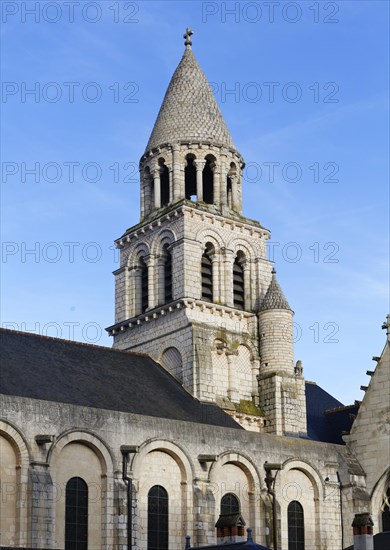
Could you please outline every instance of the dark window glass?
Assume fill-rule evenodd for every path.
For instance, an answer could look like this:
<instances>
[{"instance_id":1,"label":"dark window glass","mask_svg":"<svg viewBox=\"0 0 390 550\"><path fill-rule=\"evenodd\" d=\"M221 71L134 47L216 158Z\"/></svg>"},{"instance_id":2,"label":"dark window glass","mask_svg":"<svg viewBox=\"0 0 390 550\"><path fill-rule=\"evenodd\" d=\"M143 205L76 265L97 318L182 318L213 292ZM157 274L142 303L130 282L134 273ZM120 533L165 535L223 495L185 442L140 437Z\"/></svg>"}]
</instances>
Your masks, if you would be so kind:
<instances>
[{"instance_id":1,"label":"dark window glass","mask_svg":"<svg viewBox=\"0 0 390 550\"><path fill-rule=\"evenodd\" d=\"M244 310L244 271L241 263L237 257L236 257L235 261L233 265L233 291L234 307L238 309Z\"/></svg>"},{"instance_id":2,"label":"dark window glass","mask_svg":"<svg viewBox=\"0 0 390 550\"><path fill-rule=\"evenodd\" d=\"M288 507L288 550L304 550L304 514L303 509L300 503L296 501L291 501Z\"/></svg>"},{"instance_id":3,"label":"dark window glass","mask_svg":"<svg viewBox=\"0 0 390 550\"><path fill-rule=\"evenodd\" d=\"M65 506L65 550L87 550L88 542L88 487L85 481L77 476L69 480L66 485Z\"/></svg>"},{"instance_id":4,"label":"dark window glass","mask_svg":"<svg viewBox=\"0 0 390 550\"><path fill-rule=\"evenodd\" d=\"M141 303L142 312L145 312L148 307L148 268L146 264L142 258L141 260L141 286L142 290Z\"/></svg>"},{"instance_id":5,"label":"dark window glass","mask_svg":"<svg viewBox=\"0 0 390 550\"><path fill-rule=\"evenodd\" d=\"M209 302L213 302L213 294L212 271L212 264L211 257L207 251L202 255L201 266L201 272L202 294L202 299Z\"/></svg>"},{"instance_id":6,"label":"dark window glass","mask_svg":"<svg viewBox=\"0 0 390 550\"><path fill-rule=\"evenodd\" d=\"M222 497L221 502L221 515L232 514L241 512L240 511L240 506L238 498L233 494L231 493L227 493Z\"/></svg>"},{"instance_id":7,"label":"dark window glass","mask_svg":"<svg viewBox=\"0 0 390 550\"><path fill-rule=\"evenodd\" d=\"M166 256L164 277L165 277L164 283L165 287L165 301L166 303L172 300L173 299L172 288L172 257L169 251L165 249Z\"/></svg>"},{"instance_id":8,"label":"dark window glass","mask_svg":"<svg viewBox=\"0 0 390 550\"><path fill-rule=\"evenodd\" d=\"M386 498L383 504L382 521L382 531L390 531L390 506L389 508L390 502L390 488L388 488L386 494Z\"/></svg>"},{"instance_id":9,"label":"dark window glass","mask_svg":"<svg viewBox=\"0 0 390 550\"><path fill-rule=\"evenodd\" d=\"M197 192L196 185L196 169L194 163L194 159L190 157L186 159L185 174L185 198L191 200L191 197L196 197Z\"/></svg>"},{"instance_id":10,"label":"dark window glass","mask_svg":"<svg viewBox=\"0 0 390 550\"><path fill-rule=\"evenodd\" d=\"M169 192L169 172L168 168L165 165L161 167L160 182L161 180L161 206L165 206L169 204L170 197Z\"/></svg>"},{"instance_id":11,"label":"dark window glass","mask_svg":"<svg viewBox=\"0 0 390 550\"><path fill-rule=\"evenodd\" d=\"M166 490L161 486L156 485L149 490L148 497L148 550L168 550L168 495Z\"/></svg>"},{"instance_id":12,"label":"dark window glass","mask_svg":"<svg viewBox=\"0 0 390 550\"><path fill-rule=\"evenodd\" d=\"M213 190L213 173L210 164L211 164L209 159L207 159L202 175L203 179L203 198L204 202L209 204L213 204L214 195Z\"/></svg>"}]
</instances>

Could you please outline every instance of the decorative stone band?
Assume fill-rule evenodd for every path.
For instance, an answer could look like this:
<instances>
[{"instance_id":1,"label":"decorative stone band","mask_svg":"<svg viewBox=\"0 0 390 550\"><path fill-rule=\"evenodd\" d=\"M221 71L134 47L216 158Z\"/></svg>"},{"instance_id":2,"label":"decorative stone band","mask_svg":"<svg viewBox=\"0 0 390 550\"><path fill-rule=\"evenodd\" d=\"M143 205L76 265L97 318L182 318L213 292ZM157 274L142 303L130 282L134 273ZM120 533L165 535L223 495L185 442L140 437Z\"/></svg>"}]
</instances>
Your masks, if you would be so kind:
<instances>
[{"instance_id":1,"label":"decorative stone band","mask_svg":"<svg viewBox=\"0 0 390 550\"><path fill-rule=\"evenodd\" d=\"M256 314L221 305L218 305L200 300L188 299L176 300L162 306L157 307L133 318L122 321L105 329L112 337L120 332L124 332L159 318L167 315L179 309L185 308L196 309L200 311L204 311L208 310L214 315L218 315L223 318L224 317L236 318L241 321L245 318L255 318Z\"/></svg>"},{"instance_id":2,"label":"decorative stone band","mask_svg":"<svg viewBox=\"0 0 390 550\"><path fill-rule=\"evenodd\" d=\"M140 159L139 164L141 170L147 160L148 161L150 157L160 154L164 149L173 149L173 147L178 145L179 147L183 146L188 147L211 148L218 152L219 151L228 154L232 155L236 158L238 162L244 164L244 160L242 156L236 149L232 148L226 146L226 144L203 140L198 142L186 140L180 140L174 143L169 142L163 143L157 147L151 149L144 153Z\"/></svg>"},{"instance_id":3,"label":"decorative stone band","mask_svg":"<svg viewBox=\"0 0 390 550\"><path fill-rule=\"evenodd\" d=\"M252 236L256 234L263 237L269 238L271 233L257 222L253 222L253 224L219 215L211 212L203 211L199 206L195 207L185 204L191 201L183 200L176 205L171 207L168 212L161 213L155 218L146 223L142 223L130 229L121 237L115 241L116 248L122 248L128 243L143 237L146 233L154 230L162 226L164 221L168 221L180 217L186 212L191 212L193 216L197 216L202 221L209 219L214 223L219 222L222 227L230 227L232 231L236 229L240 229L245 234Z\"/></svg>"}]
</instances>

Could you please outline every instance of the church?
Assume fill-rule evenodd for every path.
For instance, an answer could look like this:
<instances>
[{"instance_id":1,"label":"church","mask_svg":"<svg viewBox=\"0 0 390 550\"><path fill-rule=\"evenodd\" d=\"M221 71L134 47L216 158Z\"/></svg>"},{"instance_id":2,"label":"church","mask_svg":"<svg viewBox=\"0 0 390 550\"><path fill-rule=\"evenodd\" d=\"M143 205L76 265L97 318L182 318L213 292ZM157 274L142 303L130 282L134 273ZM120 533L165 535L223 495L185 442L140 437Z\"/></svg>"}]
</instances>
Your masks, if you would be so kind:
<instances>
[{"instance_id":1,"label":"church","mask_svg":"<svg viewBox=\"0 0 390 550\"><path fill-rule=\"evenodd\" d=\"M209 546L272 548L282 550L332 550L380 548L381 533L390 531L390 372L389 349L390 315L383 324L387 337L382 354L375 357L363 401L345 406L316 384L305 380L301 361L294 361L293 312L277 280L276 268L265 254L270 231L242 213L242 173L245 161L238 151L207 80L192 51L192 31L187 29L183 56L172 77L146 148L140 159L140 221L116 240L121 262L115 274L115 322L106 329L113 339L112 349L10 330L1 330L1 484L0 547L58 550L176 550Z\"/></svg>"}]
</instances>

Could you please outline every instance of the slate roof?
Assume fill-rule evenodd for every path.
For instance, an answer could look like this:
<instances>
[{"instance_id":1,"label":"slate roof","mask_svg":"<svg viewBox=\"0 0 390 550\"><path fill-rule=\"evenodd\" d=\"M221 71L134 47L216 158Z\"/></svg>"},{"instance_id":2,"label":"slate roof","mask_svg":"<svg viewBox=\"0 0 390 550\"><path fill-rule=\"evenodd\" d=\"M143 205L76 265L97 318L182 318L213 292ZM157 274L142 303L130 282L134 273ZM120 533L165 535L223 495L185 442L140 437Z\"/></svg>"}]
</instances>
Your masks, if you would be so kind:
<instances>
[{"instance_id":1,"label":"slate roof","mask_svg":"<svg viewBox=\"0 0 390 550\"><path fill-rule=\"evenodd\" d=\"M108 348L4 329L0 329L0 393L9 395L125 412L156 417L241 429L240 425L216 405L201 403L184 390L180 383L158 364L146 355L116 350ZM306 382L306 395L308 438L312 440L342 444L341 430L349 431L353 420L350 415L357 413L357 406L346 407L317 385Z\"/></svg>"},{"instance_id":2,"label":"slate roof","mask_svg":"<svg viewBox=\"0 0 390 550\"><path fill-rule=\"evenodd\" d=\"M247 530L247 540L239 542L231 543L221 543L221 544L196 547L197 550L205 549L210 550L235 550L241 548L247 548L255 550L270 550L270 549L254 542L252 538L252 531L249 527ZM195 547L190 547L190 538L186 536L186 541L185 550L195 550Z\"/></svg>"},{"instance_id":3,"label":"slate roof","mask_svg":"<svg viewBox=\"0 0 390 550\"><path fill-rule=\"evenodd\" d=\"M359 403L357 402L353 405L345 406L315 383L310 382L306 382L307 432L308 438L313 440L339 444L345 444L342 438L342 431L349 431L359 408Z\"/></svg>"},{"instance_id":4,"label":"slate roof","mask_svg":"<svg viewBox=\"0 0 390 550\"><path fill-rule=\"evenodd\" d=\"M191 49L187 47L178 66L175 71L170 82L145 151L146 152L165 143L172 143L178 141L212 142L216 144L220 144L235 150L235 145L223 118L211 88L202 70L195 59Z\"/></svg>"},{"instance_id":5,"label":"slate roof","mask_svg":"<svg viewBox=\"0 0 390 550\"><path fill-rule=\"evenodd\" d=\"M118 411L233 428L242 429L234 420L221 409L215 405L202 404L183 389L180 383L149 357L145 355L113 350L109 348L96 346L25 333L0 329L0 340L1 366L0 371L0 390L2 394Z\"/></svg>"},{"instance_id":6,"label":"slate roof","mask_svg":"<svg viewBox=\"0 0 390 550\"><path fill-rule=\"evenodd\" d=\"M289 305L279 284L276 279L276 271L274 268L272 271L272 278L262 303L260 307L260 311L270 310L275 309L280 309L291 310Z\"/></svg>"}]
</instances>

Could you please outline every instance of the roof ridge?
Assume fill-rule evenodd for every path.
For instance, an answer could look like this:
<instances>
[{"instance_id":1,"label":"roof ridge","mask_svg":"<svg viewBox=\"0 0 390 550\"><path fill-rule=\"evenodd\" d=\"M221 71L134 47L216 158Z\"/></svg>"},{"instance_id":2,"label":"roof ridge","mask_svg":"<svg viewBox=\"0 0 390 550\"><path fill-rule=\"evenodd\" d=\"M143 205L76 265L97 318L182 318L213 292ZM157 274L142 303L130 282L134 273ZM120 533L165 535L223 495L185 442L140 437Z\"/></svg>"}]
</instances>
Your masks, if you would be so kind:
<instances>
[{"instance_id":1,"label":"roof ridge","mask_svg":"<svg viewBox=\"0 0 390 550\"><path fill-rule=\"evenodd\" d=\"M124 353L128 355L133 355L146 357L158 364L160 364L155 361L146 353L127 350L121 350L106 346L94 344L67 339L38 334L35 333L22 331L4 328L5 327L0 327L0 333L6 333L17 334L32 337L70 344L74 344L83 347L105 350L106 351L120 353Z\"/></svg>"},{"instance_id":2,"label":"roof ridge","mask_svg":"<svg viewBox=\"0 0 390 550\"><path fill-rule=\"evenodd\" d=\"M359 409L360 404L355 404L357 403L349 405L344 405L337 407L329 409L325 409L324 412L324 414L331 414L335 412L339 412L340 411L358 407Z\"/></svg>"}]
</instances>

